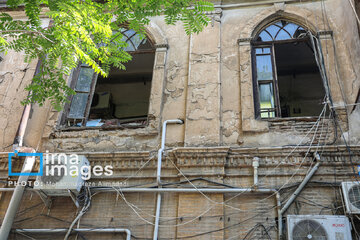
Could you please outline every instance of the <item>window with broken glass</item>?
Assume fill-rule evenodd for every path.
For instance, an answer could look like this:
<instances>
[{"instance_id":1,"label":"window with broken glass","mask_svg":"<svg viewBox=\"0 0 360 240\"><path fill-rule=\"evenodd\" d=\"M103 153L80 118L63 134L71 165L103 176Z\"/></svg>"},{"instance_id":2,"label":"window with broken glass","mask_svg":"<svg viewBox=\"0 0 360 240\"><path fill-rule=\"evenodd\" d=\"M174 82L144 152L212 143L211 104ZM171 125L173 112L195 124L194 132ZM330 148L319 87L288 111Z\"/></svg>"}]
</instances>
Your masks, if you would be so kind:
<instances>
[{"instance_id":1,"label":"window with broken glass","mask_svg":"<svg viewBox=\"0 0 360 240\"><path fill-rule=\"evenodd\" d=\"M151 84L155 52L154 44L147 38L143 38L133 30L129 29L122 29L121 31L123 40L127 42L128 46L123 49L132 55L132 60L125 64L126 70L120 70L112 67L107 79L93 72L93 69L85 64L79 64L78 68L74 70L72 76L71 87L75 90L76 94L70 97L70 103L65 106L64 113L62 120L62 125L66 127L95 127L118 126L126 124L133 126L142 126L146 124L148 111Z\"/></svg>"},{"instance_id":2,"label":"window with broken glass","mask_svg":"<svg viewBox=\"0 0 360 240\"><path fill-rule=\"evenodd\" d=\"M252 42L254 97L256 118L266 119L270 118L285 117L317 116L321 112L323 100L325 93L322 83L321 77L315 60L314 53L307 30L300 25L283 20L279 20L266 26L255 38Z\"/></svg>"}]
</instances>

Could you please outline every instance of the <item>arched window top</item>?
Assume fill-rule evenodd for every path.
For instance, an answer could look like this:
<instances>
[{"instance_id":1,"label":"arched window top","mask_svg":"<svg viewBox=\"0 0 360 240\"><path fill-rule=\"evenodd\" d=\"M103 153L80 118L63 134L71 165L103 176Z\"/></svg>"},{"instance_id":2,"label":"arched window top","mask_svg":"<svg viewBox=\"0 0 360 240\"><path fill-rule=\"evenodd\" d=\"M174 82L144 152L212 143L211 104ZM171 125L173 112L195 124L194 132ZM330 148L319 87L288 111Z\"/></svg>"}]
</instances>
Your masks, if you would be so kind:
<instances>
[{"instance_id":1,"label":"arched window top","mask_svg":"<svg viewBox=\"0 0 360 240\"><path fill-rule=\"evenodd\" d=\"M120 30L122 34L122 40L129 44L128 45L124 50L130 52L132 52L140 50L147 50L154 49L153 45L147 37L143 38L140 34L136 33L133 29L126 29L122 28Z\"/></svg>"},{"instance_id":2,"label":"arched window top","mask_svg":"<svg viewBox=\"0 0 360 240\"><path fill-rule=\"evenodd\" d=\"M262 31L260 32L256 38L256 42L260 42L279 41L284 40L297 39L303 37L306 32L306 31L303 27L298 25L294 23L288 22L284 20L281 20L267 27Z\"/></svg>"}]
</instances>

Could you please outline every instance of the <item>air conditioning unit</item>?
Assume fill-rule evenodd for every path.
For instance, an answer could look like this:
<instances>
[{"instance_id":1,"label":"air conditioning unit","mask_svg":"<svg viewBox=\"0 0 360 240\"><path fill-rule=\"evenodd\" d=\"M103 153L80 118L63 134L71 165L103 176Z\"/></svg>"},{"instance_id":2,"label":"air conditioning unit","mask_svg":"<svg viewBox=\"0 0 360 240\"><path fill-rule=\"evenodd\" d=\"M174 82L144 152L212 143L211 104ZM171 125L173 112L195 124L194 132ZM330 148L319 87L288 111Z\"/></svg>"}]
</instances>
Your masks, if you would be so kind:
<instances>
[{"instance_id":1,"label":"air conditioning unit","mask_svg":"<svg viewBox=\"0 0 360 240\"><path fill-rule=\"evenodd\" d=\"M90 174L88 173L89 167L89 162L85 156L81 155L75 155L78 157L75 158L68 155L65 156L60 154L55 156L53 160L51 159L43 161L43 171L42 176L37 176L36 182L34 184L34 189L40 190L48 196L69 196L69 190L76 195L80 193L81 189L84 184L85 180L83 178L81 173Z\"/></svg>"},{"instance_id":2,"label":"air conditioning unit","mask_svg":"<svg viewBox=\"0 0 360 240\"><path fill-rule=\"evenodd\" d=\"M342 186L343 194L345 202L346 208L346 212L350 214L360 214L360 183L358 182L342 182Z\"/></svg>"},{"instance_id":3,"label":"air conditioning unit","mask_svg":"<svg viewBox=\"0 0 360 240\"><path fill-rule=\"evenodd\" d=\"M352 240L351 231L351 226L347 217L346 216L324 215L287 215L287 224L288 240L305 240L309 239L316 240Z\"/></svg>"}]
</instances>

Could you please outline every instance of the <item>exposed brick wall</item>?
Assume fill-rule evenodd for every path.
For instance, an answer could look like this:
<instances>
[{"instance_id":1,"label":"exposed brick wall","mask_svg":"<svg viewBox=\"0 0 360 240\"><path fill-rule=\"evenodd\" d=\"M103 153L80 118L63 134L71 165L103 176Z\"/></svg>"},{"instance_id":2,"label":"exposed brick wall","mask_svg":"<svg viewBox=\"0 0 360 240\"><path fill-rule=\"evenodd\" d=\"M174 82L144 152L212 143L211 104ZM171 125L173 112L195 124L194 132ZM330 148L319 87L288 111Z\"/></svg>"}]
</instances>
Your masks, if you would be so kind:
<instances>
[{"instance_id":1,"label":"exposed brick wall","mask_svg":"<svg viewBox=\"0 0 360 240\"><path fill-rule=\"evenodd\" d=\"M197 193L190 194L176 193L162 193L160 239L243 239L247 234L254 239L268 239L264 226L273 240L277 238L277 216L276 199L274 194L243 193L239 194L206 194L212 201ZM170 161L174 162L181 171L190 179L201 177L236 187L249 187L253 185L252 159L256 156L260 158L259 177L259 188L283 188L280 193L283 206L313 164L310 156L305 158L308 147L301 147L293 152L289 158L285 158L294 148L287 148L253 148L249 149L217 148L181 148L168 151L164 159L162 176L164 182L177 182L185 179L174 167ZM343 181L351 181L354 176L346 148L339 146L328 146L323 149L320 167L311 181L288 209L284 217L288 214L343 214L339 184ZM95 194L92 199L91 209L81 218L80 227L120 227L129 228L135 237L152 239L153 225L142 221L116 192ZM50 209L46 209L36 193L27 191L16 219L15 228L67 228L76 215L77 208L69 197L55 197ZM129 176L134 175L136 171L152 154L145 152L141 153L127 152L128 153L88 154L88 159L92 162L117 166L113 179L94 179L95 182L120 181ZM138 213L147 221L154 223L156 200L156 193L124 193L127 201L137 206ZM142 171L128 181L128 185L146 184L154 186L156 171L156 158L145 166ZM124 239L125 234L85 234L87 239ZM0 205L0 216L4 216L11 193L4 193ZM360 147L352 147L353 156L352 158L353 166L360 164ZM192 183L199 187L224 187L199 179ZM4 176L7 169L5 153L1 162L0 176ZM37 239L49 239L49 236L29 234ZM63 235L53 235L50 239L63 239ZM18 234L16 239L26 239ZM182 187L193 187L185 183ZM166 185L166 187L175 187L179 185ZM215 203L225 201L227 205ZM314 153L316 147L309 150ZM209 234L202 234L209 231L214 231ZM197 237L186 238L193 235ZM256 227L253 232L248 232ZM15 239L13 234L10 239Z\"/></svg>"}]
</instances>

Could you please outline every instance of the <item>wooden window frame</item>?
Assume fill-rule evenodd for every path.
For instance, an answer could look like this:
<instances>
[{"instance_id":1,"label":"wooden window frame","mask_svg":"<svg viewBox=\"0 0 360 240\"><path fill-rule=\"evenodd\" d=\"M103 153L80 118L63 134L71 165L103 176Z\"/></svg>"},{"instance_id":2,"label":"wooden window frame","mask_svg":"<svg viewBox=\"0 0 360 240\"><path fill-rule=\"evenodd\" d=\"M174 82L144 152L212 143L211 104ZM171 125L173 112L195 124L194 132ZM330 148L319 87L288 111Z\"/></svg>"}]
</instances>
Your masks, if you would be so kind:
<instances>
[{"instance_id":1,"label":"wooden window frame","mask_svg":"<svg viewBox=\"0 0 360 240\"><path fill-rule=\"evenodd\" d=\"M85 128L97 128L95 127L87 127L86 124L88 120L91 106L97 82L98 75L97 73L93 73L93 74L90 86L89 94L87 100L87 102L84 113L84 117L80 118L69 118L68 114L69 116L72 101L76 94L77 93L82 93L82 91L76 91L75 88L80 74L81 68L85 67L88 68L87 66L83 66L80 62L75 70L74 69L70 77L70 87L76 92L75 94L68 97L68 103L66 103L63 112L60 123L60 126L67 128L70 128L74 126L69 126L69 122L73 121L75 123L80 123L80 126L75 127L78 128L80 127ZM133 55L151 53L156 53L156 49L155 48L153 49L149 49L133 51L129 52L129 54Z\"/></svg>"},{"instance_id":2,"label":"wooden window frame","mask_svg":"<svg viewBox=\"0 0 360 240\"><path fill-rule=\"evenodd\" d=\"M268 119L281 118L281 108L279 94L278 79L276 66L275 49L275 44L280 44L300 42L304 42L310 40L307 36L306 38L296 39L280 40L263 42L251 41L251 53L253 72L252 70L253 84L254 103L255 113L255 119ZM274 106L275 112L275 117L269 117L267 118L261 117L260 100L259 87L259 83L257 79L257 66L256 55L260 55L255 52L257 48L270 48L271 61L272 61L273 80L268 81L273 83L275 107ZM262 80L261 83L266 83L267 81ZM267 53L263 55L268 55Z\"/></svg>"},{"instance_id":3,"label":"wooden window frame","mask_svg":"<svg viewBox=\"0 0 360 240\"><path fill-rule=\"evenodd\" d=\"M255 106L255 118L257 119L261 118L262 119L274 118L272 117L265 118L261 116L262 111L260 105L260 90L259 88L260 84L264 84L271 83L273 88L274 96L274 108L270 109L274 111L276 117L281 117L280 105L278 85L276 66L275 58L274 43L272 42L267 44L261 43L263 44L255 44L252 48L252 56L253 70L254 68L253 75L253 86ZM267 55L271 55L272 73L272 80L263 80L259 81L257 74L257 65L256 56L264 56ZM256 49L261 48L270 48L270 54L256 54ZM272 112L271 110L267 112Z\"/></svg>"},{"instance_id":4,"label":"wooden window frame","mask_svg":"<svg viewBox=\"0 0 360 240\"><path fill-rule=\"evenodd\" d=\"M61 125L66 126L68 122L72 120L75 122L81 120L80 124L82 127L86 126L88 119L95 89L97 81L98 74L97 73L93 73L89 92L80 91L76 91L76 86L79 79L80 72L82 68L91 68L88 66L84 66L83 64L79 63L76 69L73 71L71 76L70 87L76 92L75 94L68 97L69 102L65 105L64 109L64 113L62 117ZM85 109L83 118L70 118L69 116L71 104L73 99L77 93L89 93L88 96L86 105Z\"/></svg>"}]
</instances>

